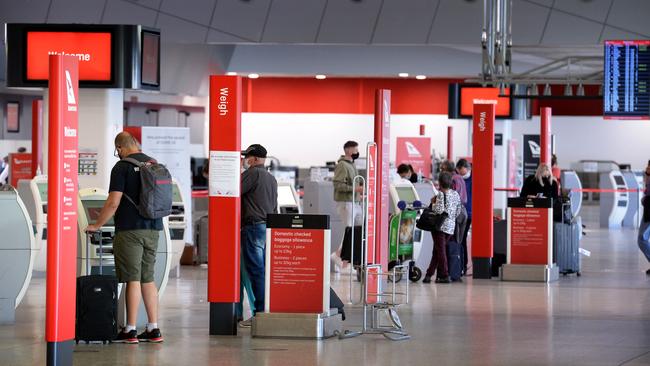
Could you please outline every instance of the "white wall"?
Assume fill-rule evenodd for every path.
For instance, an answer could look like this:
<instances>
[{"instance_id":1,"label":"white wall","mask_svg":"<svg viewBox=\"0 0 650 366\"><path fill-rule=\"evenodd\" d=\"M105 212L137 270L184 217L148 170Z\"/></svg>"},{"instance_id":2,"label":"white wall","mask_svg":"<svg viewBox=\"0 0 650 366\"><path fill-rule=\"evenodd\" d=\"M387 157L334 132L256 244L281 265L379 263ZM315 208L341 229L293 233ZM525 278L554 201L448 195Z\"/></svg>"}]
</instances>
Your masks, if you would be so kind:
<instances>
[{"instance_id":1,"label":"white wall","mask_svg":"<svg viewBox=\"0 0 650 366\"><path fill-rule=\"evenodd\" d=\"M645 168L650 157L650 121L605 120L601 117L577 117L555 116L552 119L552 132L556 137L556 153L558 157L559 166L564 169L569 169L572 163L585 159L606 160L613 160L619 163L627 163L632 164L632 168L638 170ZM534 117L533 120L523 121L512 121L512 138L517 139L520 145L523 134L538 134L540 127L539 117ZM518 155L522 155L521 146L518 150Z\"/></svg>"},{"instance_id":2,"label":"white wall","mask_svg":"<svg viewBox=\"0 0 650 366\"><path fill-rule=\"evenodd\" d=\"M270 155L278 158L283 165L306 167L323 165L327 161L336 161L342 153L342 146L348 140L355 140L362 146L373 140L374 119L373 115L346 114L289 114L267 113L243 113L242 118L242 149L253 143L260 143L266 147ZM395 161L395 137L419 136L419 126L423 123L426 127L426 136L432 137L432 146L436 152L446 154L447 142L447 126L454 126L454 156L468 156L468 141L469 123L465 120L449 120L446 115L393 115L391 122L391 161Z\"/></svg>"}]
</instances>

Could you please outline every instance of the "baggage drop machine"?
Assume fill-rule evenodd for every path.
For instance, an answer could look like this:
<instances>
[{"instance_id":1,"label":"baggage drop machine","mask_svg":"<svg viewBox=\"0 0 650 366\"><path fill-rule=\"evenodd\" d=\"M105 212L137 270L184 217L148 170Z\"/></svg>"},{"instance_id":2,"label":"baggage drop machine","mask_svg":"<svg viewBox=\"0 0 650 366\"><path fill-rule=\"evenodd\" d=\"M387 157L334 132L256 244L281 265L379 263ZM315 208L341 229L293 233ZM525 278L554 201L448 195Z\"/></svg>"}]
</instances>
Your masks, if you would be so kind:
<instances>
[{"instance_id":1,"label":"baggage drop machine","mask_svg":"<svg viewBox=\"0 0 650 366\"><path fill-rule=\"evenodd\" d=\"M278 182L278 198L277 202L278 206L278 213L283 214L300 214L303 212L300 206L300 201L296 190L294 185L290 183L284 182Z\"/></svg>"},{"instance_id":2,"label":"baggage drop machine","mask_svg":"<svg viewBox=\"0 0 650 366\"><path fill-rule=\"evenodd\" d=\"M644 190L643 171L622 171L622 174L625 180L627 186L630 191L629 193L629 201L625 215L623 219L622 226L631 228L638 229L640 225L643 211L642 199L644 195Z\"/></svg>"},{"instance_id":3,"label":"baggage drop machine","mask_svg":"<svg viewBox=\"0 0 650 366\"><path fill-rule=\"evenodd\" d=\"M629 203L629 195L627 192L615 191L612 190L626 190L628 188L623 175L620 170L613 170L609 172L601 173L600 178L600 189L611 191L607 192L600 193L600 224L601 228L620 228L628 208Z\"/></svg>"},{"instance_id":4,"label":"baggage drop machine","mask_svg":"<svg viewBox=\"0 0 650 366\"><path fill-rule=\"evenodd\" d=\"M34 227L35 245L36 254L34 261L34 271L45 272L47 264L47 229L48 189L47 176L41 175L27 180L20 180L18 183L18 193L24 204Z\"/></svg>"},{"instance_id":5,"label":"baggage drop machine","mask_svg":"<svg viewBox=\"0 0 650 366\"><path fill-rule=\"evenodd\" d=\"M185 197L183 197L180 187L177 181L173 179L172 186L172 212L168 219L169 225L169 232L171 243L171 260L170 271L175 269L176 277L180 278L180 259L183 253L185 246L185 242L184 237L187 226L185 204Z\"/></svg>"},{"instance_id":6,"label":"baggage drop machine","mask_svg":"<svg viewBox=\"0 0 650 366\"><path fill-rule=\"evenodd\" d=\"M412 234L406 235L409 236L408 243L412 243L412 250L408 249L410 258L415 263L420 256L422 247L423 235L422 230L414 227L419 211L404 211L397 206L400 201L404 201L407 207L413 207L415 202L421 200L415 187L411 182L405 181L395 182L390 184L390 207L389 211L392 219L399 220L405 219L405 225L394 223L389 224L392 230L393 225L399 225L400 230L405 230L408 221L412 218L413 223ZM417 281L421 276L421 270L413 263L409 268L409 276L413 281ZM407 246L403 245L403 250L407 250ZM398 216L403 218L395 218ZM404 240L402 244L406 243Z\"/></svg>"},{"instance_id":7,"label":"baggage drop machine","mask_svg":"<svg viewBox=\"0 0 650 366\"><path fill-rule=\"evenodd\" d=\"M90 261L91 274L99 274L99 243L94 241L94 236L88 236L84 232L86 227L96 221L108 196L107 192L97 188L89 188L79 190L78 235L78 251L77 272L78 276L86 275L86 261ZM159 292L159 300L163 296L168 280L171 265L172 249L168 218L164 218L163 223L163 229L160 233L154 270L154 281ZM101 228L103 247L103 274L115 274L115 260L113 254L113 245L115 234L113 218ZM126 325L126 307L124 285L119 284L118 323ZM147 317L143 302L141 302L138 312L137 326L141 327L147 324ZM90 253L86 253L86 239L91 237Z\"/></svg>"},{"instance_id":8,"label":"baggage drop machine","mask_svg":"<svg viewBox=\"0 0 650 366\"><path fill-rule=\"evenodd\" d=\"M4 237L0 241L0 324L15 323L15 310L22 300L31 280L34 260L37 253L32 223L26 208L14 187L7 186L0 188L0 211L4 214L0 222L0 231Z\"/></svg>"}]
</instances>

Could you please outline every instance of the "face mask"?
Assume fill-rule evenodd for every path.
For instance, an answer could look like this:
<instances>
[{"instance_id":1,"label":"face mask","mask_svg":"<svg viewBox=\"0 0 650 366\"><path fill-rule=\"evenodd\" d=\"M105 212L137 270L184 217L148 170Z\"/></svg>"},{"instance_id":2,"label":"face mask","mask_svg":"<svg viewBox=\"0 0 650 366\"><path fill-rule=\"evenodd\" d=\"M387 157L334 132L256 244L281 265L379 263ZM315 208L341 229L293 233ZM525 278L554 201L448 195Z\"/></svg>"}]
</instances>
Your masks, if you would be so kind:
<instances>
[{"instance_id":1,"label":"face mask","mask_svg":"<svg viewBox=\"0 0 650 366\"><path fill-rule=\"evenodd\" d=\"M355 160L359 158L360 154L358 152L351 155L351 156L353 160Z\"/></svg>"},{"instance_id":2,"label":"face mask","mask_svg":"<svg viewBox=\"0 0 650 366\"><path fill-rule=\"evenodd\" d=\"M250 168L251 166L247 159L244 159L243 163L243 167L245 170Z\"/></svg>"},{"instance_id":3,"label":"face mask","mask_svg":"<svg viewBox=\"0 0 650 366\"><path fill-rule=\"evenodd\" d=\"M470 178L471 174L471 173L469 170L464 176L463 174L463 179L467 179Z\"/></svg>"}]
</instances>

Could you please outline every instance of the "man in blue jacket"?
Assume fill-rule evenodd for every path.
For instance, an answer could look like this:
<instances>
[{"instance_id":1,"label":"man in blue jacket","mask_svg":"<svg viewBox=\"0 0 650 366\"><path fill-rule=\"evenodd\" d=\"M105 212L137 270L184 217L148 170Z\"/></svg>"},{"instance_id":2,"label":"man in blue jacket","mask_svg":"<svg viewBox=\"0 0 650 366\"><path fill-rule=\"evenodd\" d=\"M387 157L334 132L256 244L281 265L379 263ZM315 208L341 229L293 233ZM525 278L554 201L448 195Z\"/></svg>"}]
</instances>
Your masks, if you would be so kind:
<instances>
[{"instance_id":1,"label":"man in blue jacket","mask_svg":"<svg viewBox=\"0 0 650 366\"><path fill-rule=\"evenodd\" d=\"M467 238L470 228L472 220L472 187L471 164L465 159L459 159L456 165L456 170L459 175L461 175L465 183L466 195L467 199L464 204L467 211L467 220L465 224L465 227L461 244L464 253L463 260L463 269L462 273L465 274L467 270L468 259Z\"/></svg>"}]
</instances>

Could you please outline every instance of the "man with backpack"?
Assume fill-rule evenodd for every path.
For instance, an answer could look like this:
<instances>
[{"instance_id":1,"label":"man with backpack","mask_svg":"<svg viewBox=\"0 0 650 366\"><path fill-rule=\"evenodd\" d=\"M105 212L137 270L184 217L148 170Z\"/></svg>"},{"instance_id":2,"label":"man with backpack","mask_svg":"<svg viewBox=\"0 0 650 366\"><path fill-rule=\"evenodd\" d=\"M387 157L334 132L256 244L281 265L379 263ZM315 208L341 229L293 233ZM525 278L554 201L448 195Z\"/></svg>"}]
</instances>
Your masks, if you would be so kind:
<instances>
[{"instance_id":1,"label":"man with backpack","mask_svg":"<svg viewBox=\"0 0 650 366\"><path fill-rule=\"evenodd\" d=\"M166 203L171 211L171 177L166 169L150 157L142 153L136 139L127 132L120 132L115 139L115 155L121 159L114 166L111 173L109 195L95 224L87 226L86 232L97 232L114 214L115 232L113 246L116 273L119 283L126 283L126 307L127 323L113 342L135 344L142 342L160 343L164 340L157 324L158 312L158 290L154 282L154 273L155 259L160 233L163 229L162 217L168 215ZM148 322L144 331L138 335L136 328L138 306L143 298L148 317Z\"/></svg>"}]
</instances>

